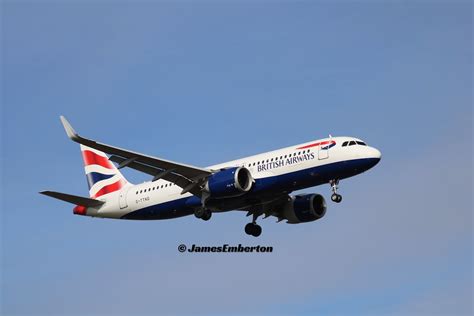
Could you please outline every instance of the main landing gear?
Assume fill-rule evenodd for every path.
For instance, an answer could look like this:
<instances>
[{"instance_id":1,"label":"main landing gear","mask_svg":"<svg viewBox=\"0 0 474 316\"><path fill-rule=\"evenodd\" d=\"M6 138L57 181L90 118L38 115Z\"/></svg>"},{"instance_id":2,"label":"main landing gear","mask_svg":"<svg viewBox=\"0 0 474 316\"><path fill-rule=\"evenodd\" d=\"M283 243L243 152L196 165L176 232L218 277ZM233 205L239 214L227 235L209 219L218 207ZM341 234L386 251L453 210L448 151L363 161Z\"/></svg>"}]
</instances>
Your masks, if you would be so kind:
<instances>
[{"instance_id":1,"label":"main landing gear","mask_svg":"<svg viewBox=\"0 0 474 316\"><path fill-rule=\"evenodd\" d=\"M253 215L253 219L251 223L246 224L245 229L246 234L256 237L260 236L262 232L262 228L256 222L258 215L254 214Z\"/></svg>"},{"instance_id":2,"label":"main landing gear","mask_svg":"<svg viewBox=\"0 0 474 316\"><path fill-rule=\"evenodd\" d=\"M330 180L329 183L331 187L331 189L333 193L331 196L331 200L334 202L339 203L342 201L342 196L339 194L337 192L339 180L337 179L333 180Z\"/></svg>"},{"instance_id":3,"label":"main landing gear","mask_svg":"<svg viewBox=\"0 0 474 316\"><path fill-rule=\"evenodd\" d=\"M194 211L194 214L197 219L198 218L203 219L201 220L207 221L211 218L212 214L212 213L210 210L202 208L199 208Z\"/></svg>"}]
</instances>

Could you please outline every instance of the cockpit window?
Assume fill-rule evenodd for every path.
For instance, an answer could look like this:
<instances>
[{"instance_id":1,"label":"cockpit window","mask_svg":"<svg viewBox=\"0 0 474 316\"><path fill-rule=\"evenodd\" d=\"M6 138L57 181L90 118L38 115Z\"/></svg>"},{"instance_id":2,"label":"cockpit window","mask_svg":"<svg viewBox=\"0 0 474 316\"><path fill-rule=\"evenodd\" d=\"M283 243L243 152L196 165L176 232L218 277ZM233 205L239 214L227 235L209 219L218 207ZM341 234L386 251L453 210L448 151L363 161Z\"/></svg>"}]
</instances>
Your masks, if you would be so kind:
<instances>
[{"instance_id":1,"label":"cockpit window","mask_svg":"<svg viewBox=\"0 0 474 316\"><path fill-rule=\"evenodd\" d=\"M365 142L356 140L351 140L353 141L346 141L342 143L342 147L351 146L356 145L367 146L367 144Z\"/></svg>"}]
</instances>

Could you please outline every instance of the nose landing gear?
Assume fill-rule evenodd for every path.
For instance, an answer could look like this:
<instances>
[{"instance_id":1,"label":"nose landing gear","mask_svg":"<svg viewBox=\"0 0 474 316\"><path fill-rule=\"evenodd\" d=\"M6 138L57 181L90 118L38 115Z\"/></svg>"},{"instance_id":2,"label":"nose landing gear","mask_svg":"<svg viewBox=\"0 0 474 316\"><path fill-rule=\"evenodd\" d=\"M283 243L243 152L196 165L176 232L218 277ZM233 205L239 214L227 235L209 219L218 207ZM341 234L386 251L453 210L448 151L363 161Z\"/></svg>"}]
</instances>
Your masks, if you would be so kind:
<instances>
[{"instance_id":1,"label":"nose landing gear","mask_svg":"<svg viewBox=\"0 0 474 316\"><path fill-rule=\"evenodd\" d=\"M339 194L337 192L339 180L337 179L333 179L335 180L330 180L329 183L331 187L331 189L333 193L331 196L331 200L334 202L339 203L342 201L342 196Z\"/></svg>"},{"instance_id":2,"label":"nose landing gear","mask_svg":"<svg viewBox=\"0 0 474 316\"><path fill-rule=\"evenodd\" d=\"M253 219L251 223L246 224L245 229L246 234L256 237L260 236L262 232L262 228L256 222L256 220L258 216L254 212L253 217Z\"/></svg>"}]
</instances>

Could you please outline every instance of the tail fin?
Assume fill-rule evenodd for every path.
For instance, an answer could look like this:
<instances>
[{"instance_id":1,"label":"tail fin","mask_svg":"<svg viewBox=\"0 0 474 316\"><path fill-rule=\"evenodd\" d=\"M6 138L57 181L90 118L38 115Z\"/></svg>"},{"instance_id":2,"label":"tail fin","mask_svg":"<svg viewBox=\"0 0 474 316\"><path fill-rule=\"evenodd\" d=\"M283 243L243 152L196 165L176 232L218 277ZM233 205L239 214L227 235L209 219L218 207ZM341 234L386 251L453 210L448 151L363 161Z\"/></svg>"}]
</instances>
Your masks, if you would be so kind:
<instances>
[{"instance_id":1,"label":"tail fin","mask_svg":"<svg viewBox=\"0 0 474 316\"><path fill-rule=\"evenodd\" d=\"M89 188L89 196L94 199L107 194L118 191L128 184L128 182L121 173L103 152L80 144L82 155L84 161L85 171Z\"/></svg>"}]
</instances>

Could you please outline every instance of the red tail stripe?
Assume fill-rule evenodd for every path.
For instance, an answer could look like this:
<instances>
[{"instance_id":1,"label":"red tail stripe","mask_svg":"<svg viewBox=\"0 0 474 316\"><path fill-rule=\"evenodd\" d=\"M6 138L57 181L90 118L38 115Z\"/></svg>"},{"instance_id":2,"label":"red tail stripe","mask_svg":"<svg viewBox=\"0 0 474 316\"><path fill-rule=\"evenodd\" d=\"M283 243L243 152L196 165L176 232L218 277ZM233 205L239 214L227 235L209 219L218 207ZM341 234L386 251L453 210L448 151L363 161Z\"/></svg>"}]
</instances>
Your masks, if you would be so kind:
<instances>
[{"instance_id":1,"label":"red tail stripe","mask_svg":"<svg viewBox=\"0 0 474 316\"><path fill-rule=\"evenodd\" d=\"M125 181L121 179L116 182L109 185L105 186L96 193L92 198L96 198L101 196L105 194L111 193L119 190L124 186L125 182Z\"/></svg>"},{"instance_id":2,"label":"red tail stripe","mask_svg":"<svg viewBox=\"0 0 474 316\"><path fill-rule=\"evenodd\" d=\"M88 150L84 150L82 153L83 158L86 166L96 164L109 169L114 169L114 167L112 163L108 160L108 158L101 156L93 152Z\"/></svg>"},{"instance_id":3,"label":"red tail stripe","mask_svg":"<svg viewBox=\"0 0 474 316\"><path fill-rule=\"evenodd\" d=\"M303 149L319 146L323 146L323 145L335 143L335 141L325 141L321 142L315 143L312 144L296 148L299 149Z\"/></svg>"}]
</instances>

